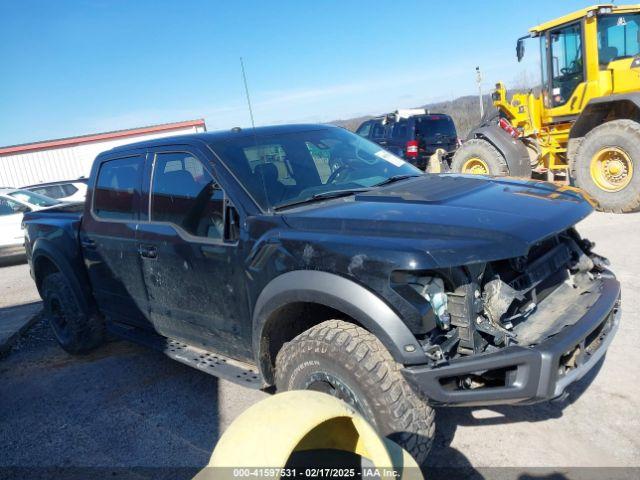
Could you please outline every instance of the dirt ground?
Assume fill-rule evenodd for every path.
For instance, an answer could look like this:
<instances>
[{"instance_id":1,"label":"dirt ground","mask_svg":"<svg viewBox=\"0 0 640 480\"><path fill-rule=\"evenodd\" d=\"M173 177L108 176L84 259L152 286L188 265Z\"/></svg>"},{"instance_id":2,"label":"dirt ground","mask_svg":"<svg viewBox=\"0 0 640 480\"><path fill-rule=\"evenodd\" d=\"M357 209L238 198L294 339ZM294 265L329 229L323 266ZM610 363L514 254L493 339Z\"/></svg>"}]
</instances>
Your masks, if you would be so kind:
<instances>
[{"instance_id":1,"label":"dirt ground","mask_svg":"<svg viewBox=\"0 0 640 480\"><path fill-rule=\"evenodd\" d=\"M125 341L114 341L85 357L71 357L57 347L46 325L38 322L0 363L0 467L61 467L80 466L109 468L150 466L198 468L207 462L220 434L239 413L266 395L212 377ZM636 477L640 470L575 470L579 467L640 467L640 386L635 381L640 369L640 214L622 215L594 214L578 227L582 234L597 243L596 251L608 257L623 286L623 313L621 327L603 363L571 389L571 397L563 402L520 407L438 409L437 439L431 455L432 466L461 469L465 474L501 478L573 478ZM38 300L25 264L0 267L0 309Z\"/></svg>"}]
</instances>

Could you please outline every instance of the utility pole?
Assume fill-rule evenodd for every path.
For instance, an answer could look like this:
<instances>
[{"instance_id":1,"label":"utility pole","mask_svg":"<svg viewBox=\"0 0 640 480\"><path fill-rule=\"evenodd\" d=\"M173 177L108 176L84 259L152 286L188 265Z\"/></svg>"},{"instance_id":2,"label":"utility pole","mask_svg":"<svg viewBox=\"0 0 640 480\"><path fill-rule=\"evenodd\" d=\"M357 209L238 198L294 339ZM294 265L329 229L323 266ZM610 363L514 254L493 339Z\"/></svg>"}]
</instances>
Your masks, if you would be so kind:
<instances>
[{"instance_id":1,"label":"utility pole","mask_svg":"<svg viewBox=\"0 0 640 480\"><path fill-rule=\"evenodd\" d=\"M480 118L482 119L484 116L483 95L482 97L482 85L481 87L482 78L479 65L476 68L476 80L478 87L479 102L480 112Z\"/></svg>"}]
</instances>

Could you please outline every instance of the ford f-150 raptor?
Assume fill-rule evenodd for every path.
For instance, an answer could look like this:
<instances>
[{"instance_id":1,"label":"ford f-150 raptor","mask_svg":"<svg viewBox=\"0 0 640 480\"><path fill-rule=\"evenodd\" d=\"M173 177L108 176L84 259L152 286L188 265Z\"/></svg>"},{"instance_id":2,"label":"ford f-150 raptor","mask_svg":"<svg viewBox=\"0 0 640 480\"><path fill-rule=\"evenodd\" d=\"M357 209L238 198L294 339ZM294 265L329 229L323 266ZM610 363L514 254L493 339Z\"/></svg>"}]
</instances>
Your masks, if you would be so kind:
<instances>
[{"instance_id":1,"label":"ford f-150 raptor","mask_svg":"<svg viewBox=\"0 0 640 480\"><path fill-rule=\"evenodd\" d=\"M524 404L560 397L604 356L619 323L620 285L589 241L580 237L573 226L593 210L587 198L577 190L541 182L471 176L425 174L375 144L345 130L327 125L294 125L188 135L117 147L99 155L93 164L85 203L25 214L26 247L32 276L44 301L45 313L61 346L70 353L84 353L101 345L107 331L162 350L170 357L216 376L256 388L321 390L341 398L363 413L380 432L395 439L423 463L434 436L434 405Z\"/></svg>"}]
</instances>

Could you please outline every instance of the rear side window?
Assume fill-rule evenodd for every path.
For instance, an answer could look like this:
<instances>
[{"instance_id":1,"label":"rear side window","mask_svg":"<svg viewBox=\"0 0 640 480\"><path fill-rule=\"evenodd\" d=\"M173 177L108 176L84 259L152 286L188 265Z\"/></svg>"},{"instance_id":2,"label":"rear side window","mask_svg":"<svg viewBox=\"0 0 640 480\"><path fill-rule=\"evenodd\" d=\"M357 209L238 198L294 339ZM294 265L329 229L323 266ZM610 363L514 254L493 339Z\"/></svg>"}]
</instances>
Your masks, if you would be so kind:
<instances>
[{"instance_id":1,"label":"rear side window","mask_svg":"<svg viewBox=\"0 0 640 480\"><path fill-rule=\"evenodd\" d=\"M154 168L154 175L151 196L151 220L158 222L169 222L179 227L190 234L196 236L219 240L223 238L224 230L223 214L224 210L224 194L211 175L204 167L200 160L189 153L180 152L157 153Z\"/></svg>"},{"instance_id":2,"label":"rear side window","mask_svg":"<svg viewBox=\"0 0 640 480\"><path fill-rule=\"evenodd\" d=\"M141 178L144 166L144 159L140 156L130 157L106 161L101 166L99 171L94 193L93 211L99 217L107 219L129 220L137 218L136 202L140 195Z\"/></svg>"}]
</instances>

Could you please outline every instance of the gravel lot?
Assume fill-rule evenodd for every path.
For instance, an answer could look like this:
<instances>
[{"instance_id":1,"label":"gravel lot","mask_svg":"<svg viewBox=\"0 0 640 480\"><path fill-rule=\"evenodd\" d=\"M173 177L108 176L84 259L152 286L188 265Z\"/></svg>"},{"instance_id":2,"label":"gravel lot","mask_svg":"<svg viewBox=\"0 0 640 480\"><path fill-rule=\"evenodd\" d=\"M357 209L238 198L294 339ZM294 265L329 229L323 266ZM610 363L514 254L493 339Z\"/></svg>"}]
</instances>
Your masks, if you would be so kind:
<instances>
[{"instance_id":1,"label":"gravel lot","mask_svg":"<svg viewBox=\"0 0 640 480\"><path fill-rule=\"evenodd\" d=\"M72 358L57 347L46 326L38 322L0 363L0 466L95 466L111 468L141 466L198 467L206 463L219 435L240 412L266 395L219 380L166 358L161 354L121 341L114 341L88 356ZM546 478L585 477L589 471L568 470L572 467L640 467L640 387L633 381L640 364L640 277L640 214L618 216L595 213L580 226L581 233L597 243L596 250L612 260L612 268L623 283L623 314L621 328L600 368L572 388L572 396L564 402L521 407L499 407L488 409L439 409L438 432L431 463L439 467L464 467L468 473L484 467L513 467L506 476L524 478L543 477L534 467L552 467ZM0 309L38 299L25 264L0 268Z\"/></svg>"}]
</instances>

